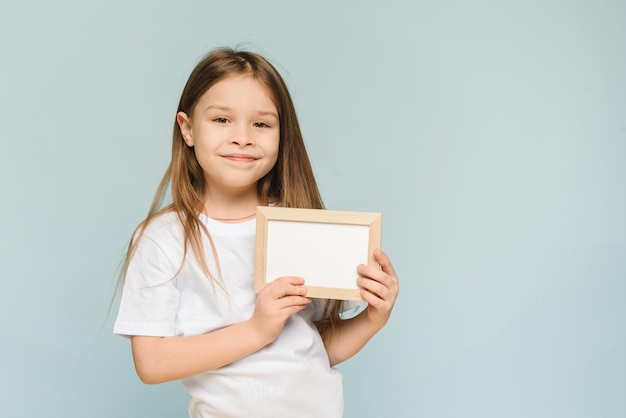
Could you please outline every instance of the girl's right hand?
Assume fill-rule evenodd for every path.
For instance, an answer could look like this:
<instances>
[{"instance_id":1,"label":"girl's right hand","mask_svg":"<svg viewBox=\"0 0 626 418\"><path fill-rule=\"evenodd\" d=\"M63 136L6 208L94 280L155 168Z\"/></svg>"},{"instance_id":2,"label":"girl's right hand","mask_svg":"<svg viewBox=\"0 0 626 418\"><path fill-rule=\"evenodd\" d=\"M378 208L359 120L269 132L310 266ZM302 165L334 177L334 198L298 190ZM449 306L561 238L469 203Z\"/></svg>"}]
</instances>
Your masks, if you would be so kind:
<instances>
[{"instance_id":1,"label":"girl's right hand","mask_svg":"<svg viewBox=\"0 0 626 418\"><path fill-rule=\"evenodd\" d=\"M279 278L265 285L260 291L257 296L255 310L250 320L253 326L258 332L260 337L269 344L276 339L282 330L287 320L291 315L304 309L311 303L312 299L304 296L307 290L304 284L304 279L299 277L289 277Z\"/></svg>"}]
</instances>

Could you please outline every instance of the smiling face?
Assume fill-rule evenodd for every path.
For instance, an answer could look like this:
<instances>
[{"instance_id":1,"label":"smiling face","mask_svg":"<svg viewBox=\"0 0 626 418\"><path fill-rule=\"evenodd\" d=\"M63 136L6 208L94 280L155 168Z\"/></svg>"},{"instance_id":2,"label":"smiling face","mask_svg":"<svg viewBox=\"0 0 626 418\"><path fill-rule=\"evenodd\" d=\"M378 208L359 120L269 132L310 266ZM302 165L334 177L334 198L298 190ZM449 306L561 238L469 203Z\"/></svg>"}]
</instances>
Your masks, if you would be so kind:
<instances>
[{"instance_id":1,"label":"smiling face","mask_svg":"<svg viewBox=\"0 0 626 418\"><path fill-rule=\"evenodd\" d=\"M216 193L233 196L256 192L257 182L273 168L277 160L280 140L280 125L277 109L268 91L261 83L251 76L244 75L225 78L215 84L201 96L190 115L183 112L177 113L177 121L186 144L194 149L195 155L203 171L209 195Z\"/></svg>"}]
</instances>

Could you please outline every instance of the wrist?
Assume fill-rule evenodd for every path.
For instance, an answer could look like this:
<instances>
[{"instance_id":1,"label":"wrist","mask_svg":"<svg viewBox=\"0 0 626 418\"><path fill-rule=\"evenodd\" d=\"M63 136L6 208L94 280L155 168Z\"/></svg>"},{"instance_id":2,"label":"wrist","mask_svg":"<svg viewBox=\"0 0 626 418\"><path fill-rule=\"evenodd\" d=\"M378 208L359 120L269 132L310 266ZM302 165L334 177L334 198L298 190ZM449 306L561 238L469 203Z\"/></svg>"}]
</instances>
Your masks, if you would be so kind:
<instances>
[{"instance_id":1,"label":"wrist","mask_svg":"<svg viewBox=\"0 0 626 418\"><path fill-rule=\"evenodd\" d=\"M382 329L386 324L388 319L388 317L382 318L379 316L370 314L367 310L364 312L365 316L365 320L368 325L374 332L375 333Z\"/></svg>"},{"instance_id":2,"label":"wrist","mask_svg":"<svg viewBox=\"0 0 626 418\"><path fill-rule=\"evenodd\" d=\"M243 324L246 329L246 333L249 337L254 345L260 349L266 346L275 340L276 337L271 337L265 332L263 332L263 327L258 324L254 319L254 316L248 320L243 323Z\"/></svg>"}]
</instances>

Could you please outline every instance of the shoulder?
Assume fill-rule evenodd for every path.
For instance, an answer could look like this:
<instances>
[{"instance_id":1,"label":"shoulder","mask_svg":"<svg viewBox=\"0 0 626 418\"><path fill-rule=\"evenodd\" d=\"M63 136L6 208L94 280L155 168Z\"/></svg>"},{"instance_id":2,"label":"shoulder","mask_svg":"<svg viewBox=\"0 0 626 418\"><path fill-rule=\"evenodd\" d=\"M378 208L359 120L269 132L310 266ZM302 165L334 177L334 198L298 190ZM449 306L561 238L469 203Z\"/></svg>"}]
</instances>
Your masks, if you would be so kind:
<instances>
[{"instance_id":1,"label":"shoulder","mask_svg":"<svg viewBox=\"0 0 626 418\"><path fill-rule=\"evenodd\" d=\"M169 210L158 214L151 219L148 223L145 231L151 233L157 233L163 230L178 229L182 228L181 222L178 214L175 211Z\"/></svg>"},{"instance_id":2,"label":"shoulder","mask_svg":"<svg viewBox=\"0 0 626 418\"><path fill-rule=\"evenodd\" d=\"M146 221L148 223L138 229L133 239L135 240L139 239L140 240L147 239L156 243L181 242L183 241L184 231L179 217L176 212L170 210L161 213Z\"/></svg>"},{"instance_id":3,"label":"shoulder","mask_svg":"<svg viewBox=\"0 0 626 418\"><path fill-rule=\"evenodd\" d=\"M133 237L133 242L128 265L127 276L132 277L136 271L141 271L148 266L153 272L157 271L169 274L179 268L184 256L184 237L183 228L176 213L172 211L165 211L150 218L140 225ZM167 280L171 279L172 275L168 275Z\"/></svg>"}]
</instances>

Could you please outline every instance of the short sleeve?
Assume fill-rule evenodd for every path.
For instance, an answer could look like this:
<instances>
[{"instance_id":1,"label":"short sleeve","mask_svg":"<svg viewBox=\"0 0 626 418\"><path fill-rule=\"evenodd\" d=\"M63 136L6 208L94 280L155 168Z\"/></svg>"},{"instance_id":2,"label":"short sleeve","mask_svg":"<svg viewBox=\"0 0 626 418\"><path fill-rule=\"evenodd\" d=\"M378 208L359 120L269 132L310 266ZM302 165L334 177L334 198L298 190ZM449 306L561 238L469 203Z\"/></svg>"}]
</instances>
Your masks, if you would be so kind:
<instances>
[{"instance_id":1,"label":"short sleeve","mask_svg":"<svg viewBox=\"0 0 626 418\"><path fill-rule=\"evenodd\" d=\"M342 303L340 313L341 319L347 319L351 317L356 316L367 304L366 302L353 300L347 300L341 301L335 300L331 300L331 304L338 303ZM313 303L315 311L313 318L316 322L322 318L326 305L327 299L313 299Z\"/></svg>"},{"instance_id":2,"label":"short sleeve","mask_svg":"<svg viewBox=\"0 0 626 418\"><path fill-rule=\"evenodd\" d=\"M176 284L175 276L180 266L175 266L155 241L148 236L144 235L140 239L138 246L130 261L126 274L117 319L114 326L114 334L125 336L172 336L177 335L176 324L176 316L179 300L179 294Z\"/></svg>"},{"instance_id":3,"label":"short sleeve","mask_svg":"<svg viewBox=\"0 0 626 418\"><path fill-rule=\"evenodd\" d=\"M343 303L340 315L341 319L348 319L353 317L357 315L364 310L367 306L367 302L361 301L351 300L347 300Z\"/></svg>"}]
</instances>

